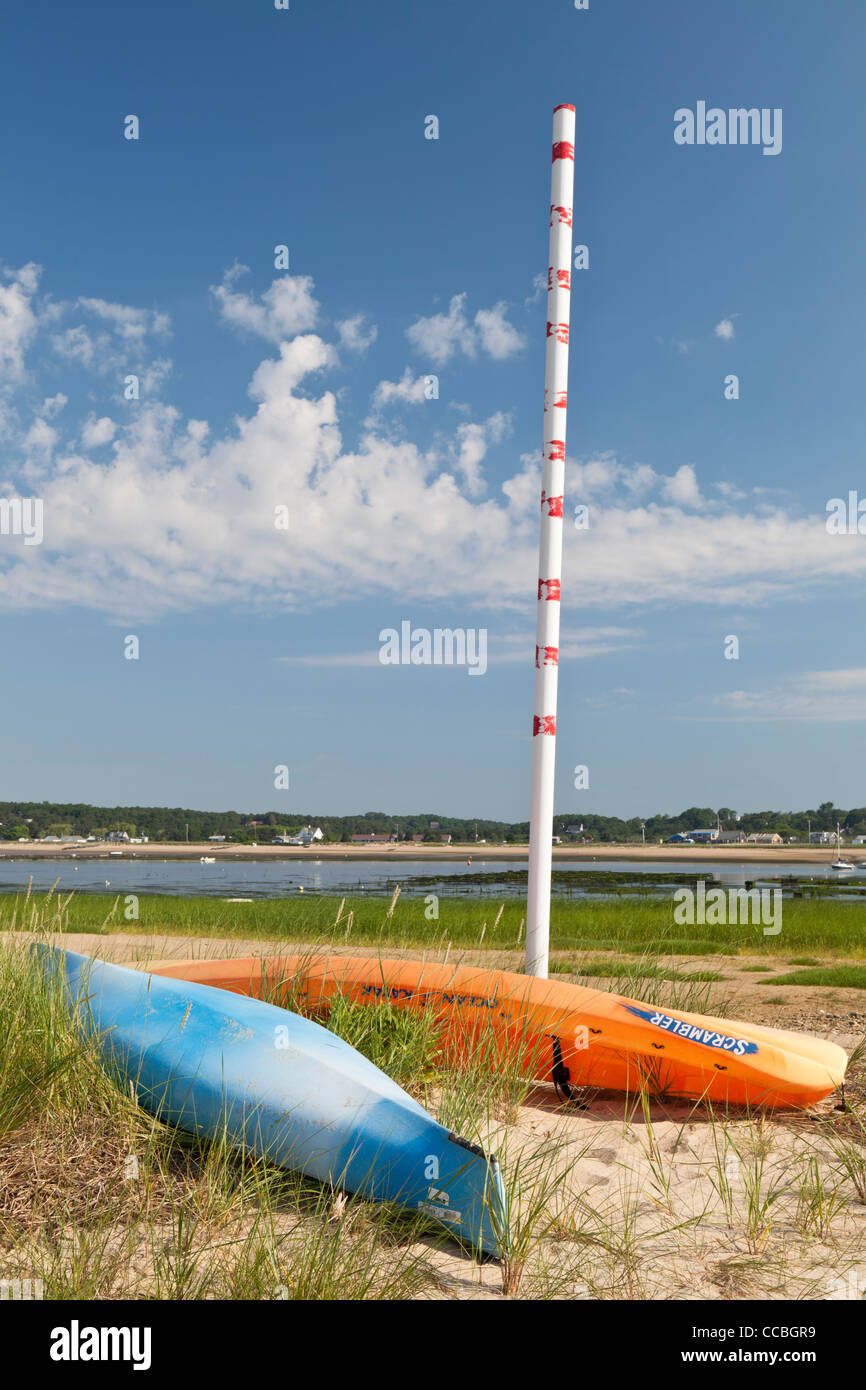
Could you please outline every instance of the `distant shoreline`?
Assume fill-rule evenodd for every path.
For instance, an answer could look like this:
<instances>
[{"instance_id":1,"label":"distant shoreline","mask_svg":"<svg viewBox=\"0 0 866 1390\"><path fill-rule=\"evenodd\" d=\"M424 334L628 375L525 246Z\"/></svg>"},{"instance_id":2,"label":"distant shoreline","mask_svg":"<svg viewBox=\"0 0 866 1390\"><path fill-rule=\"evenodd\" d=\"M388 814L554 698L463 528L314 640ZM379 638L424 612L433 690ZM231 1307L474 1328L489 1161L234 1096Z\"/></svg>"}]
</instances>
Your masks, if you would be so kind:
<instances>
[{"instance_id":1,"label":"distant shoreline","mask_svg":"<svg viewBox=\"0 0 866 1390\"><path fill-rule=\"evenodd\" d=\"M376 846L339 844L319 845L314 848L264 845L214 845L206 843L153 843L124 846L94 845L72 846L0 843L0 860L31 860L104 859L120 855L127 859L184 860L198 861L204 856L232 860L361 860L381 862L408 860L452 861L475 860L519 861L528 858L529 844L489 845L406 845ZM711 858L720 862L784 863L786 859L818 864L832 862L836 856L835 846L802 846L706 845L692 846L608 845L553 846L553 862L625 860L686 863ZM866 859L866 846L853 848Z\"/></svg>"}]
</instances>

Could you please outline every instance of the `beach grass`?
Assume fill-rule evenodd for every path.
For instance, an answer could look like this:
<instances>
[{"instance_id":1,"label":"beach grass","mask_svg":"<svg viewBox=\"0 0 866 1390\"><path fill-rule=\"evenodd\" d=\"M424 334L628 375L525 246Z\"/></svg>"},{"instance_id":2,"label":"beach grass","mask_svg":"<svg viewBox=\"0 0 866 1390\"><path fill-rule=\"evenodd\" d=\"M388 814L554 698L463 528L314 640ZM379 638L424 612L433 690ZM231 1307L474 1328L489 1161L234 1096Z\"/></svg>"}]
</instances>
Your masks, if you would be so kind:
<instances>
[{"instance_id":1,"label":"beach grass","mask_svg":"<svg viewBox=\"0 0 866 1390\"><path fill-rule=\"evenodd\" d=\"M479 1037L464 1067L443 1066L433 1019L385 1004L359 1007L337 998L324 1022L410 1091L441 1121L500 1156L512 1239L506 1262L485 1266L432 1225L236 1151L223 1138L206 1143L146 1114L104 1070L95 1046L78 1035L57 979L46 978L23 943L9 939L0 954L0 1279L41 1279L47 1298L94 1299L363 1301L506 1296L513 1299L693 1298L698 1279L703 1296L827 1298L845 1278L856 1290L866 1278L863 1250L866 1120L860 1087L866 1073L866 1046L851 1054L849 1108L803 1118L725 1113L699 1103L673 1104L650 1089L585 1111L561 1105L527 1081L518 1066L490 1065L491 1040ZM18 930L65 922L71 906L34 901L16 920ZM649 973L632 983L652 993L671 988L672 974L652 974L653 952L642 957ZM685 979L681 986L698 992L712 983Z\"/></svg>"}]
</instances>

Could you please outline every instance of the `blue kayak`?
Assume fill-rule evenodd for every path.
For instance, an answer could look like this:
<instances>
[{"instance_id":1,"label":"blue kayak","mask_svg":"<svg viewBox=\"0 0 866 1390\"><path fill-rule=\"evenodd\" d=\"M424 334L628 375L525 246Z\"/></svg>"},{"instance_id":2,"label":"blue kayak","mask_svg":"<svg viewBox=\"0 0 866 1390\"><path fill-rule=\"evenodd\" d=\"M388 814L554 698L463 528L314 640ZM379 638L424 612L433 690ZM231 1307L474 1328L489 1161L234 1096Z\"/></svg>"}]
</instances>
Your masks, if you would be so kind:
<instances>
[{"instance_id":1,"label":"blue kayak","mask_svg":"<svg viewBox=\"0 0 866 1390\"><path fill-rule=\"evenodd\" d=\"M502 1258L507 1245L504 1187L495 1159L448 1131L383 1072L343 1040L316 1023L274 1005L202 985L143 973L59 949L39 946L47 971L61 971L82 1034L97 1039L107 1070L127 1086L132 1082L138 1103L149 1112L189 1133L228 1141L278 1165L300 1171L371 1200L390 1202L434 1219L482 1253Z\"/></svg>"}]
</instances>

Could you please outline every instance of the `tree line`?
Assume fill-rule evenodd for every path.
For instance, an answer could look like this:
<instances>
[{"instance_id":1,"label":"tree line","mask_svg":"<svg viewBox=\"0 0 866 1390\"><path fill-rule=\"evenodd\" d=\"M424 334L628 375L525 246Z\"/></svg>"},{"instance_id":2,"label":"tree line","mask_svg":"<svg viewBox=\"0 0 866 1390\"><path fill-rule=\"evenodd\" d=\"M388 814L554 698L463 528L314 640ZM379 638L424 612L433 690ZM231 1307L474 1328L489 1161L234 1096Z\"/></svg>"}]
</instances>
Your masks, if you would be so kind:
<instances>
[{"instance_id":1,"label":"tree line","mask_svg":"<svg viewBox=\"0 0 866 1390\"><path fill-rule=\"evenodd\" d=\"M529 821L511 823L481 818L448 816L437 813L394 816L380 811L348 816L334 816L266 811L251 814L175 808L129 806L105 807L68 803L0 802L0 839L7 841L47 836L104 836L116 831L158 842L201 842L213 835L224 835L229 843L268 843L281 833L293 833L306 824L321 827L326 843L347 843L357 834L390 834L402 842L420 834L427 843L437 843L447 834L460 843L526 843L529 832ZM623 818L576 812L554 816L553 833L564 839L592 842L655 842L693 829L714 827L751 833L778 833L785 838L805 839L809 830L834 832L838 821L847 837L866 833L866 807L846 811L826 801L813 810L736 812L729 808L690 807L677 814L658 813L652 816Z\"/></svg>"}]
</instances>

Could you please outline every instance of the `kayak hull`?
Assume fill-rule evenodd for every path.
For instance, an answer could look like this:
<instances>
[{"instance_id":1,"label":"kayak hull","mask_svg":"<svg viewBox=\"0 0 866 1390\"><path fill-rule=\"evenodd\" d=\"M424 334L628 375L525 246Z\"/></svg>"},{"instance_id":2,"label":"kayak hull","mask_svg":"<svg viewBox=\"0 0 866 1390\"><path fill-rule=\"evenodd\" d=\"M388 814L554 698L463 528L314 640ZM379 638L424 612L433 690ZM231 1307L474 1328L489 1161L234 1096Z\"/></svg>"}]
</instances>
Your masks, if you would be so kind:
<instances>
[{"instance_id":1,"label":"kayak hull","mask_svg":"<svg viewBox=\"0 0 866 1390\"><path fill-rule=\"evenodd\" d=\"M433 1218L484 1254L501 1257L506 1245L503 1183L494 1160L449 1132L385 1074L344 1041L315 1022L251 996L230 999L209 985L144 973L65 951L42 949L47 970L61 973L81 1034L97 1040L106 1068L126 1087L133 1085L137 1102L151 1114L190 1133L218 1140L375 1201L386 1201Z\"/></svg>"},{"instance_id":2,"label":"kayak hull","mask_svg":"<svg viewBox=\"0 0 866 1390\"><path fill-rule=\"evenodd\" d=\"M541 1081L560 1080L569 1085L631 1092L647 1088L658 1094L767 1108L807 1108L831 1093L843 1083L848 1058L842 1048L817 1038L738 1021L657 1008L645 1002L567 983L482 968L317 953L304 955L160 962L148 968L162 976L206 983L239 994L294 1001L292 1005L314 1013L326 1011L337 994L359 1004L389 1003L399 1008L432 1009L442 1026L441 1045L451 1061L514 1068Z\"/></svg>"}]
</instances>

